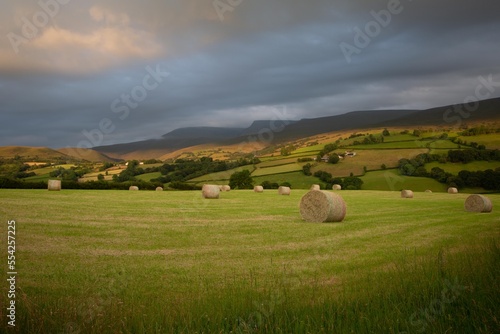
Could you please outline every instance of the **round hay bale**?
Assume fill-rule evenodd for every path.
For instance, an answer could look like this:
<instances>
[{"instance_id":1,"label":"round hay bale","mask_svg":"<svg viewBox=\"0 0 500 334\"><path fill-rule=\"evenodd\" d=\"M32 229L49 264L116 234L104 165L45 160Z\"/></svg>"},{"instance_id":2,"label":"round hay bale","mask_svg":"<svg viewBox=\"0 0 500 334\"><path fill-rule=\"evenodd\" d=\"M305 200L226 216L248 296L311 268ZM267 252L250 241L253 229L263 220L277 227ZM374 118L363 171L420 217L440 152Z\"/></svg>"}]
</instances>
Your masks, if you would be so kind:
<instances>
[{"instance_id":1,"label":"round hay bale","mask_svg":"<svg viewBox=\"0 0 500 334\"><path fill-rule=\"evenodd\" d=\"M140 189L136 186L130 186L129 189L129 191L137 191Z\"/></svg>"},{"instance_id":2,"label":"round hay bale","mask_svg":"<svg viewBox=\"0 0 500 334\"><path fill-rule=\"evenodd\" d=\"M225 185L221 186L220 190L226 192L227 192L231 190L231 187L228 185Z\"/></svg>"},{"instance_id":3,"label":"round hay bale","mask_svg":"<svg viewBox=\"0 0 500 334\"><path fill-rule=\"evenodd\" d=\"M320 190L320 185L316 184L313 184L310 189L311 190Z\"/></svg>"},{"instance_id":4,"label":"round hay bale","mask_svg":"<svg viewBox=\"0 0 500 334\"><path fill-rule=\"evenodd\" d=\"M254 192L261 193L262 193L264 189L263 188L262 186L255 186L254 188Z\"/></svg>"},{"instance_id":5,"label":"round hay bale","mask_svg":"<svg viewBox=\"0 0 500 334\"><path fill-rule=\"evenodd\" d=\"M312 190L305 194L301 199L299 205L301 217L308 222L341 222L345 218L346 212L346 204L342 197L336 193L318 190Z\"/></svg>"},{"instance_id":6,"label":"round hay bale","mask_svg":"<svg viewBox=\"0 0 500 334\"><path fill-rule=\"evenodd\" d=\"M61 181L59 180L49 180L48 183L48 190L51 191L60 191L61 189Z\"/></svg>"},{"instance_id":7,"label":"round hay bale","mask_svg":"<svg viewBox=\"0 0 500 334\"><path fill-rule=\"evenodd\" d=\"M220 194L220 189L218 185L214 185L204 184L202 188L202 194L203 198L210 199L218 199Z\"/></svg>"},{"instance_id":8,"label":"round hay bale","mask_svg":"<svg viewBox=\"0 0 500 334\"><path fill-rule=\"evenodd\" d=\"M161 187L156 187L155 191L162 191L165 190Z\"/></svg>"},{"instance_id":9,"label":"round hay bale","mask_svg":"<svg viewBox=\"0 0 500 334\"><path fill-rule=\"evenodd\" d=\"M427 189L426 191L425 189L425 193L432 193L432 190Z\"/></svg>"},{"instance_id":10,"label":"round hay bale","mask_svg":"<svg viewBox=\"0 0 500 334\"><path fill-rule=\"evenodd\" d=\"M493 207L491 200L487 197L482 195L474 194L468 197L465 202L464 206L466 211L471 212L488 213L492 211Z\"/></svg>"},{"instance_id":11,"label":"round hay bale","mask_svg":"<svg viewBox=\"0 0 500 334\"><path fill-rule=\"evenodd\" d=\"M290 187L282 186L280 186L278 190L278 194L281 195L290 195L291 191Z\"/></svg>"},{"instance_id":12,"label":"round hay bale","mask_svg":"<svg viewBox=\"0 0 500 334\"><path fill-rule=\"evenodd\" d=\"M413 191L409 190L402 190L401 193L401 198L413 198Z\"/></svg>"},{"instance_id":13,"label":"round hay bale","mask_svg":"<svg viewBox=\"0 0 500 334\"><path fill-rule=\"evenodd\" d=\"M448 187L448 193L451 194L456 194L458 193L458 189L454 187L450 187L449 189Z\"/></svg>"},{"instance_id":14,"label":"round hay bale","mask_svg":"<svg viewBox=\"0 0 500 334\"><path fill-rule=\"evenodd\" d=\"M333 190L340 190L342 189L341 185L337 184L333 184L332 189Z\"/></svg>"}]
</instances>

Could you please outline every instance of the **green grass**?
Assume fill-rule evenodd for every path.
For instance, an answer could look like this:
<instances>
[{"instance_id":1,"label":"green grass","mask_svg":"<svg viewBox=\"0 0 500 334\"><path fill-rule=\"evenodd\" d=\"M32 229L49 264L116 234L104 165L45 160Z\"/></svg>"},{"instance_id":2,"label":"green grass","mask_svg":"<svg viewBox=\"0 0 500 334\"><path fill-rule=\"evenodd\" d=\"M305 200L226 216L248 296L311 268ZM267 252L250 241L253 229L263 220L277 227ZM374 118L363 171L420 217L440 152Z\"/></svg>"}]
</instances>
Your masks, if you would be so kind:
<instances>
[{"instance_id":1,"label":"green grass","mask_svg":"<svg viewBox=\"0 0 500 334\"><path fill-rule=\"evenodd\" d=\"M257 168L252 174L252 176L260 176L276 174L292 172L297 171L302 171L302 166L306 163L288 163L288 164L273 166L274 167Z\"/></svg>"},{"instance_id":2,"label":"green grass","mask_svg":"<svg viewBox=\"0 0 500 334\"><path fill-rule=\"evenodd\" d=\"M409 189L418 192L422 192L428 189L434 192L446 192L448 187L431 178L403 176L395 169L389 169L387 170L375 171L366 173L365 175L361 177L364 183L361 188L364 189L390 191L395 191L405 189Z\"/></svg>"},{"instance_id":3,"label":"green grass","mask_svg":"<svg viewBox=\"0 0 500 334\"><path fill-rule=\"evenodd\" d=\"M366 166L368 170L377 170L381 168L382 164L385 164L387 168L397 167L398 161L403 158L409 159L413 158L419 154L427 152L427 149L413 149L377 150L366 150L354 151L358 154L354 157L348 157L335 164L323 163L319 163L311 169L313 173L319 170L322 170L330 173L336 177L342 177L349 176L351 172L355 175L363 175L363 167Z\"/></svg>"},{"instance_id":4,"label":"green grass","mask_svg":"<svg viewBox=\"0 0 500 334\"><path fill-rule=\"evenodd\" d=\"M422 141L417 139L415 140L405 141L381 143L364 145L356 145L347 147L348 149L353 150L359 150L364 149L362 150L387 149L419 149L427 147L430 141Z\"/></svg>"},{"instance_id":5,"label":"green grass","mask_svg":"<svg viewBox=\"0 0 500 334\"><path fill-rule=\"evenodd\" d=\"M433 149L459 149L460 147L460 145L454 143L449 140L437 140L430 143L430 148Z\"/></svg>"},{"instance_id":6,"label":"green grass","mask_svg":"<svg viewBox=\"0 0 500 334\"><path fill-rule=\"evenodd\" d=\"M293 157L282 157L281 159L277 159L269 160L262 162L256 165L257 168L265 168L279 166L288 164L292 164L297 162L297 158Z\"/></svg>"},{"instance_id":7,"label":"green grass","mask_svg":"<svg viewBox=\"0 0 500 334\"><path fill-rule=\"evenodd\" d=\"M292 186L292 188L297 189L309 189L312 184L316 184L320 182L318 178L311 176L305 176L302 171L298 172L293 172L283 173L277 174L252 177L255 185L259 185L264 181L275 182L279 184L285 182L289 182Z\"/></svg>"},{"instance_id":8,"label":"green grass","mask_svg":"<svg viewBox=\"0 0 500 334\"><path fill-rule=\"evenodd\" d=\"M430 333L493 333L499 330L498 314L500 302L499 285L499 214L495 211L489 214L465 213L463 209L464 194L417 194L413 200L400 199L399 192L341 191L349 209L345 222L336 224L312 224L301 221L297 204L305 191L293 190L291 196L278 196L274 190L258 194L248 191L233 191L222 194L220 200L202 200L199 192L57 191L0 190L1 217L16 220L17 266L16 332L26 333L381 333L419 332L423 329ZM2 306L0 331L5 332L6 310ZM0 300L5 306L7 284L4 279ZM500 206L500 195L490 195L495 207ZM6 238L1 238L0 248L6 250Z\"/></svg>"},{"instance_id":9,"label":"green grass","mask_svg":"<svg viewBox=\"0 0 500 334\"><path fill-rule=\"evenodd\" d=\"M246 165L248 166L243 166L235 168L230 170L213 173L208 174L189 180L190 183L202 183L211 182L215 183L229 180L230 177L233 173L238 172L244 170L248 170L252 172L255 168L253 165Z\"/></svg>"},{"instance_id":10,"label":"green grass","mask_svg":"<svg viewBox=\"0 0 500 334\"><path fill-rule=\"evenodd\" d=\"M28 178L24 178L25 181L30 182L37 182L44 181L46 182L51 178L48 173L47 174L43 174L29 177Z\"/></svg>"},{"instance_id":11,"label":"green grass","mask_svg":"<svg viewBox=\"0 0 500 334\"><path fill-rule=\"evenodd\" d=\"M138 175L135 177L139 180L146 181L151 181L149 180L153 179L157 178L161 176L161 173L159 172L152 172L154 173L149 173Z\"/></svg>"},{"instance_id":12,"label":"green grass","mask_svg":"<svg viewBox=\"0 0 500 334\"><path fill-rule=\"evenodd\" d=\"M38 168L33 170L34 173L38 175L48 174L53 171L59 168L70 169L70 168L76 166L73 164L64 164L60 165L56 165L49 167Z\"/></svg>"},{"instance_id":13,"label":"green grass","mask_svg":"<svg viewBox=\"0 0 500 334\"><path fill-rule=\"evenodd\" d=\"M475 136L463 136L457 137L463 141L467 141L467 143L474 142L485 145L487 149L500 149L500 133L496 133L492 134L488 134Z\"/></svg>"},{"instance_id":14,"label":"green grass","mask_svg":"<svg viewBox=\"0 0 500 334\"><path fill-rule=\"evenodd\" d=\"M391 134L391 136L384 137L384 141L385 143L407 141L412 141L419 140L419 138L409 134Z\"/></svg>"},{"instance_id":15,"label":"green grass","mask_svg":"<svg viewBox=\"0 0 500 334\"><path fill-rule=\"evenodd\" d=\"M492 162L484 161L474 161L466 164L460 163L452 163L448 162L443 164L444 163L435 162L429 163L424 166L430 172L433 167L438 167L446 171L455 175L458 175L459 172L463 170L474 171L482 171L490 169L495 170L496 168L500 168L500 161L490 161Z\"/></svg>"}]
</instances>

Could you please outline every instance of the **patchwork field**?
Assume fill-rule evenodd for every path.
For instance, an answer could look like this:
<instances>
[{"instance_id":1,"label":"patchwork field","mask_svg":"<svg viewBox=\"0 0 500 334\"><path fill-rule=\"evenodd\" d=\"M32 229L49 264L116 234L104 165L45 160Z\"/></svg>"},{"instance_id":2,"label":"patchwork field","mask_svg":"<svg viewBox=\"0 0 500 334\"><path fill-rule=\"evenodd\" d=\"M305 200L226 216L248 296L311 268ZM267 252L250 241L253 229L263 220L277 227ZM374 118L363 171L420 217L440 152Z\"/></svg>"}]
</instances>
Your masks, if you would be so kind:
<instances>
[{"instance_id":1,"label":"patchwork field","mask_svg":"<svg viewBox=\"0 0 500 334\"><path fill-rule=\"evenodd\" d=\"M314 224L301 221L298 204L305 190L292 190L291 196L279 196L274 189L260 194L244 190L222 193L220 200L203 200L199 192L109 191L82 191L6 190L0 189L0 214L3 220L16 220L16 331L20 333L411 333L493 333L499 330L500 287L498 282L500 253L500 195L490 195L495 210L488 214L465 213L463 206L466 194L416 193L414 199L401 199L398 191L340 191L348 206L348 213L344 223ZM7 281L1 285L0 332L6 332ZM6 238L1 238L0 249L7 250Z\"/></svg>"}]
</instances>

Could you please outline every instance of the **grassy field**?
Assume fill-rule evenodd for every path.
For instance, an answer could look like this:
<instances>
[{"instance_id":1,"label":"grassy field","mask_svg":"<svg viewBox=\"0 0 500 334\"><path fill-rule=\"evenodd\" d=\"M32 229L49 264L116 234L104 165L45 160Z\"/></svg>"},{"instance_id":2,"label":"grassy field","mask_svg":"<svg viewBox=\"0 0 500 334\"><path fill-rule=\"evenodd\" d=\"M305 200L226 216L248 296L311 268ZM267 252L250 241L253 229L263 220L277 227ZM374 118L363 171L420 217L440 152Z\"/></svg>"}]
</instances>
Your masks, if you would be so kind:
<instances>
[{"instance_id":1,"label":"grassy field","mask_svg":"<svg viewBox=\"0 0 500 334\"><path fill-rule=\"evenodd\" d=\"M497 134L487 134L475 136L462 136L458 137L463 141L467 141L468 143L473 142L477 142L478 144L482 144L486 146L487 149L500 149L500 134L496 133Z\"/></svg>"},{"instance_id":2,"label":"grassy field","mask_svg":"<svg viewBox=\"0 0 500 334\"><path fill-rule=\"evenodd\" d=\"M314 184L320 183L320 181L317 177L309 176L304 175L302 171L298 172L292 172L276 174L271 175L267 175L252 177L255 185L259 185L264 181L275 182L279 184L286 182L290 183L293 189L309 189L313 183Z\"/></svg>"},{"instance_id":3,"label":"grassy field","mask_svg":"<svg viewBox=\"0 0 500 334\"><path fill-rule=\"evenodd\" d=\"M267 167L263 168L259 167L252 173L252 176L260 176L276 174L291 172L297 171L301 171L304 164L306 163L290 163L288 164L280 165L271 167Z\"/></svg>"},{"instance_id":4,"label":"grassy field","mask_svg":"<svg viewBox=\"0 0 500 334\"><path fill-rule=\"evenodd\" d=\"M16 326L14 330L6 330L7 281L1 285L0 332L17 333L283 333L493 333L499 330L499 304L500 216L497 211L489 214L464 213L465 194L456 195L416 193L414 199L400 199L399 192L341 191L349 211L344 223L312 224L300 220L298 203L305 191L293 190L291 196L278 196L275 190L258 194L251 191L233 191L222 194L220 200L203 200L198 192L60 191L0 190L0 213L4 221L14 219L16 223L16 267L17 271ZM500 205L500 195L490 195L495 208ZM1 250L7 250L6 238L0 238Z\"/></svg>"},{"instance_id":5,"label":"grassy field","mask_svg":"<svg viewBox=\"0 0 500 334\"><path fill-rule=\"evenodd\" d=\"M238 172L245 170L248 170L252 172L255 168L253 165L247 165L224 171L213 173L208 174L189 180L190 183L204 183L209 182L213 183L218 184L223 181L227 181L223 183L226 184L230 177L233 173Z\"/></svg>"},{"instance_id":6,"label":"grassy field","mask_svg":"<svg viewBox=\"0 0 500 334\"><path fill-rule=\"evenodd\" d=\"M422 192L428 189L434 192L446 192L448 187L444 184L440 183L434 179L422 177L401 176L398 171L394 169L389 170L385 170L369 172L362 177L363 182L362 189L378 190L385 191L395 191L405 189L409 189L418 192Z\"/></svg>"},{"instance_id":7,"label":"grassy field","mask_svg":"<svg viewBox=\"0 0 500 334\"><path fill-rule=\"evenodd\" d=\"M138 179L144 181L151 181L149 180L153 179L157 178L161 176L161 173L159 172L152 172L154 173L150 173L142 174L135 177Z\"/></svg>"},{"instance_id":8,"label":"grassy field","mask_svg":"<svg viewBox=\"0 0 500 334\"><path fill-rule=\"evenodd\" d=\"M356 151L357 155L353 157L348 157L342 160L337 164L319 163L311 169L313 173L319 170L327 171L336 177L340 177L349 176L351 172L355 175L363 175L363 167L366 166L368 170L375 170L380 169L382 164L384 164L389 168L398 166L398 161L403 158L409 159L413 158L419 154L427 152L427 149L401 149L399 150L364 150Z\"/></svg>"}]
</instances>

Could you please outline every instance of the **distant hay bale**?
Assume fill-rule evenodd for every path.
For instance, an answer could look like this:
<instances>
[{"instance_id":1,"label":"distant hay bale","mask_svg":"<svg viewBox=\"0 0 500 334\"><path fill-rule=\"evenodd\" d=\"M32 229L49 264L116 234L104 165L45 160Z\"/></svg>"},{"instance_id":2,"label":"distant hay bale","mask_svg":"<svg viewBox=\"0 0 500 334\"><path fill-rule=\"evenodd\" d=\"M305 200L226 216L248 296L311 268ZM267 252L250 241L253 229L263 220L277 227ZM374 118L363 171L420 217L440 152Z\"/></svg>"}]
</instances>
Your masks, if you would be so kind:
<instances>
[{"instance_id":1,"label":"distant hay bale","mask_svg":"<svg viewBox=\"0 0 500 334\"><path fill-rule=\"evenodd\" d=\"M413 198L413 191L409 190L402 190L401 193L401 198Z\"/></svg>"},{"instance_id":2,"label":"distant hay bale","mask_svg":"<svg viewBox=\"0 0 500 334\"><path fill-rule=\"evenodd\" d=\"M312 190L305 194L300 201L299 206L301 217L308 222L341 222L345 218L346 212L346 204L342 197L336 193L318 190Z\"/></svg>"},{"instance_id":3,"label":"distant hay bale","mask_svg":"<svg viewBox=\"0 0 500 334\"><path fill-rule=\"evenodd\" d=\"M458 193L458 189L454 187L450 187L449 189L448 187L448 193L451 194L456 194Z\"/></svg>"},{"instance_id":4,"label":"distant hay bale","mask_svg":"<svg viewBox=\"0 0 500 334\"><path fill-rule=\"evenodd\" d=\"M340 190L342 189L341 185L337 184L333 184L332 189L333 190Z\"/></svg>"},{"instance_id":5,"label":"distant hay bale","mask_svg":"<svg viewBox=\"0 0 500 334\"><path fill-rule=\"evenodd\" d=\"M255 186L254 188L254 192L261 193L262 193L264 189L263 188L262 186Z\"/></svg>"},{"instance_id":6,"label":"distant hay bale","mask_svg":"<svg viewBox=\"0 0 500 334\"><path fill-rule=\"evenodd\" d=\"M278 190L278 194L281 195L290 195L291 191L290 187L282 186L280 186Z\"/></svg>"},{"instance_id":7,"label":"distant hay bale","mask_svg":"<svg viewBox=\"0 0 500 334\"><path fill-rule=\"evenodd\" d=\"M220 187L220 191L227 192L231 190L231 187L228 185L223 185Z\"/></svg>"},{"instance_id":8,"label":"distant hay bale","mask_svg":"<svg viewBox=\"0 0 500 334\"><path fill-rule=\"evenodd\" d=\"M162 191L165 190L161 187L156 187L155 191Z\"/></svg>"},{"instance_id":9,"label":"distant hay bale","mask_svg":"<svg viewBox=\"0 0 500 334\"><path fill-rule=\"evenodd\" d=\"M129 191L137 191L140 189L136 186L130 186L129 189Z\"/></svg>"},{"instance_id":10,"label":"distant hay bale","mask_svg":"<svg viewBox=\"0 0 500 334\"><path fill-rule=\"evenodd\" d=\"M316 184L313 184L310 189L311 190L320 190L320 185Z\"/></svg>"},{"instance_id":11,"label":"distant hay bale","mask_svg":"<svg viewBox=\"0 0 500 334\"><path fill-rule=\"evenodd\" d=\"M491 200L487 197L482 195L474 194L468 197L465 202L464 206L466 211L471 212L488 213L492 211L493 207Z\"/></svg>"},{"instance_id":12,"label":"distant hay bale","mask_svg":"<svg viewBox=\"0 0 500 334\"><path fill-rule=\"evenodd\" d=\"M426 189L428 190L425 190L426 193L432 193L432 190Z\"/></svg>"},{"instance_id":13,"label":"distant hay bale","mask_svg":"<svg viewBox=\"0 0 500 334\"><path fill-rule=\"evenodd\" d=\"M49 180L48 183L48 190L51 191L60 191L61 189L61 181L59 180Z\"/></svg>"},{"instance_id":14,"label":"distant hay bale","mask_svg":"<svg viewBox=\"0 0 500 334\"><path fill-rule=\"evenodd\" d=\"M210 199L218 199L220 194L220 189L218 185L214 185L204 184L202 188L202 194L203 198Z\"/></svg>"}]
</instances>

